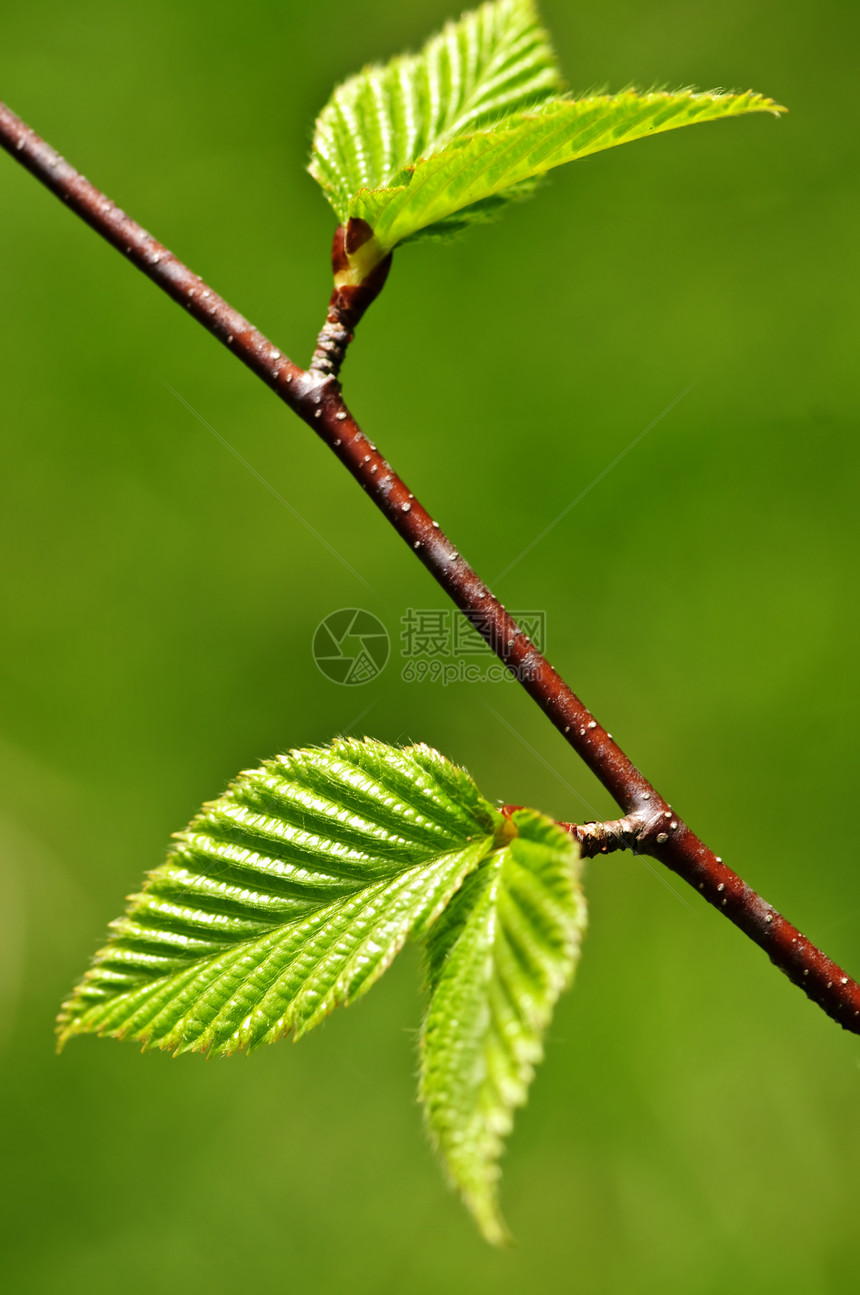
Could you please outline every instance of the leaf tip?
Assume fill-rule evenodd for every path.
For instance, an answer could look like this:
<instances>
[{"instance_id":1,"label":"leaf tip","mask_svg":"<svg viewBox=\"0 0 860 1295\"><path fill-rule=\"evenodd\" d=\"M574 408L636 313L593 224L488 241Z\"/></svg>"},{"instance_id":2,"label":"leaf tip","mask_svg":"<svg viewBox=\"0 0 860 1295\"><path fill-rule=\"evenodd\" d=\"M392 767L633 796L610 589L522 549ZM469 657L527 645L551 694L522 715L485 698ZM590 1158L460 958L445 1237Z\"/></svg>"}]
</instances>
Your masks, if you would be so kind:
<instances>
[{"instance_id":1,"label":"leaf tip","mask_svg":"<svg viewBox=\"0 0 860 1295\"><path fill-rule=\"evenodd\" d=\"M494 1248L502 1250L512 1250L515 1246L515 1240L503 1217L498 1203L496 1185L495 1181L463 1193L463 1200L474 1220L483 1239Z\"/></svg>"},{"instance_id":2,"label":"leaf tip","mask_svg":"<svg viewBox=\"0 0 860 1295\"><path fill-rule=\"evenodd\" d=\"M69 1040L75 1035L80 1032L79 1015L76 1011L76 995L74 994L63 1003L55 1020L56 1054L60 1055L64 1050Z\"/></svg>"}]
</instances>

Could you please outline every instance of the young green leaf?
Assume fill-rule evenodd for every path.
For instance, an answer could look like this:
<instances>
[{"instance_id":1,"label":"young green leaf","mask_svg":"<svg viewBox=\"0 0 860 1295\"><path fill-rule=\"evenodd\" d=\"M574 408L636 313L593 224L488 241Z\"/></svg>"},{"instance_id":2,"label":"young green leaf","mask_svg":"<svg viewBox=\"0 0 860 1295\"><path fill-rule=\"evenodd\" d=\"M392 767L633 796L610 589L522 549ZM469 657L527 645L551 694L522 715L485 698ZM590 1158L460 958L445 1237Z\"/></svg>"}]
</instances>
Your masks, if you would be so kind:
<instances>
[{"instance_id":1,"label":"young green leaf","mask_svg":"<svg viewBox=\"0 0 860 1295\"><path fill-rule=\"evenodd\" d=\"M555 1001L573 973L585 920L577 846L566 832L533 810L501 815L482 797L468 774L425 745L397 749L372 740L340 740L327 749L298 750L240 775L222 797L203 808L112 929L112 937L60 1012L60 1043L85 1032L135 1038L147 1047L225 1055L310 1030L335 1006L349 1004L377 980L410 935L425 940L429 1003L422 1034L421 1094L432 1139L488 1241L505 1238L496 1200L498 1161L516 1107L524 1102Z\"/></svg>"},{"instance_id":2,"label":"young green leaf","mask_svg":"<svg viewBox=\"0 0 860 1295\"><path fill-rule=\"evenodd\" d=\"M445 150L418 162L392 187L357 192L350 205L350 215L363 218L373 230L376 244L384 254L408 238L446 232L495 209L490 204L504 199L511 190L557 166L611 147L689 124L756 111L775 111L773 102L755 94L699 94L684 92L637 94L633 92L551 102L535 112L508 116L493 130L469 135L452 142Z\"/></svg>"},{"instance_id":3,"label":"young green leaf","mask_svg":"<svg viewBox=\"0 0 860 1295\"><path fill-rule=\"evenodd\" d=\"M177 1053L193 1050L219 1056L254 1047L292 1032L296 1038L317 1024L333 1007L353 1001L376 981L412 932L424 931L491 848L503 817L482 798L469 775L426 746L395 749L378 742L339 740L329 749L295 751L243 774L180 834L166 862L149 876L142 893L131 897L127 914L112 925L112 937L63 1009L59 1022L60 1042L81 1031L127 1037Z\"/></svg>"},{"instance_id":4,"label":"young green leaf","mask_svg":"<svg viewBox=\"0 0 860 1295\"><path fill-rule=\"evenodd\" d=\"M558 69L532 0L494 0L446 27L418 55L397 57L385 66L368 68L339 87L317 121L310 167L344 226L352 220L366 222L337 284L359 284L400 242L445 235L495 215L509 200L528 195L539 177L554 167L616 145L689 124L760 111L778 114L782 108L758 94L699 94L688 91L593 95L577 99L564 95Z\"/></svg>"},{"instance_id":5,"label":"young green leaf","mask_svg":"<svg viewBox=\"0 0 860 1295\"><path fill-rule=\"evenodd\" d=\"M387 188L398 174L422 157L434 155L453 139L547 100L563 88L547 36L540 26L532 0L496 0L445 26L416 56L399 56L384 66L369 67L337 88L317 120L309 169L324 191L343 224L350 217L352 200L360 191Z\"/></svg>"},{"instance_id":6,"label":"young green leaf","mask_svg":"<svg viewBox=\"0 0 860 1295\"><path fill-rule=\"evenodd\" d=\"M426 974L429 1002L422 1032L420 1094L431 1136L449 1173L487 1240L498 1245L507 1238L497 1205L498 1161L517 1106L524 1104L555 1002L573 976L586 919L585 901L579 885L579 852L573 840L553 822L532 811L516 811L511 821L517 835L488 855L466 881L426 936Z\"/></svg>"}]
</instances>

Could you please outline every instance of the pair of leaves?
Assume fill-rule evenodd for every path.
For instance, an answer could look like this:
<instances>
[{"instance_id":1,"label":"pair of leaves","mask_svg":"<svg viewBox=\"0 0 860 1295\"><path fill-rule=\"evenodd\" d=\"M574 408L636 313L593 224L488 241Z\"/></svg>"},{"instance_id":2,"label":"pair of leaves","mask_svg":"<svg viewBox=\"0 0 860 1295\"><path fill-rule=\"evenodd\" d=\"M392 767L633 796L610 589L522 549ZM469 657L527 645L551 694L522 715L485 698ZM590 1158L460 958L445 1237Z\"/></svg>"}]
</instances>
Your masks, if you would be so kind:
<instances>
[{"instance_id":1,"label":"pair of leaves","mask_svg":"<svg viewBox=\"0 0 860 1295\"><path fill-rule=\"evenodd\" d=\"M494 0L446 27L417 55L396 57L388 65L368 68L339 86L317 120L310 168L343 224L360 217L372 229L372 244L365 244L350 271L357 283L400 242L452 234L470 224L493 217L510 200L528 195L546 171L600 150L689 124L758 111L782 112L773 101L757 94L695 93L691 91L606 94L574 98L564 94L559 69L532 0Z\"/></svg>"},{"instance_id":2,"label":"pair of leaves","mask_svg":"<svg viewBox=\"0 0 860 1295\"><path fill-rule=\"evenodd\" d=\"M578 883L578 854L570 837L547 818L527 810L504 817L481 796L469 775L426 746L396 749L374 741L339 741L329 749L297 751L242 774L221 798L203 808L112 929L112 935L59 1017L61 1042L80 1032L135 1038L147 1047L225 1055L310 1030L336 1006L348 1004L370 988L410 937L424 941L427 1008L421 1038L421 1094L431 1139L488 1240L504 1239L497 1203L498 1160L516 1107L524 1102L555 1000L573 974L586 914Z\"/></svg>"}]
</instances>

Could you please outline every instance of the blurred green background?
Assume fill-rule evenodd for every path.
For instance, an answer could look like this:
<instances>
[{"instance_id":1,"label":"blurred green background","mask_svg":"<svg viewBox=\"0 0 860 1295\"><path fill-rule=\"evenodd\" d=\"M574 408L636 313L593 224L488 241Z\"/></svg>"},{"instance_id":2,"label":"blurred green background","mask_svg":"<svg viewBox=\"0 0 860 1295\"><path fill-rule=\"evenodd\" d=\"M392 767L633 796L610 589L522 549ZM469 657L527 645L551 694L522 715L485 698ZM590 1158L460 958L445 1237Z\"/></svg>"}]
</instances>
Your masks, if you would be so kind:
<instances>
[{"instance_id":1,"label":"blurred green background","mask_svg":"<svg viewBox=\"0 0 860 1295\"><path fill-rule=\"evenodd\" d=\"M576 990L560 1004L544 1064L505 1158L504 1204L519 1248L497 1255L481 1244L426 1150L414 1095L418 959L408 950L370 996L301 1043L222 1063L139 1054L133 1046L86 1039L53 1056L52 1017L129 892L203 800L260 757L350 732L432 743L470 769L487 795L572 818L609 814L610 802L527 697L511 684L405 684L396 651L384 674L364 687L340 688L319 674L309 651L314 626L337 607L366 606L396 634L405 609L445 607L441 593L322 445L243 367L4 155L0 159L2 661L0 885L6 1290L17 1292L499 1292L845 1292L856 1285L860 1052L740 935L677 880L622 856L590 865L591 928ZM860 876L855 818L860 710L857 599L857 5L840 0L542 4L572 85L753 87L791 106L790 115L701 126L600 155L558 172L535 200L452 246L403 249L346 362L345 390L361 422L490 582L693 382L694 386L497 585L508 606L546 609L549 657L693 826L769 899L855 973L860 969ZM444 0L117 4L33 2L4 13L0 97L301 363L306 363L328 298L331 213L303 168L314 117L338 77L419 42L453 11ZM171 385L369 582L369 591L176 400Z\"/></svg>"}]
</instances>

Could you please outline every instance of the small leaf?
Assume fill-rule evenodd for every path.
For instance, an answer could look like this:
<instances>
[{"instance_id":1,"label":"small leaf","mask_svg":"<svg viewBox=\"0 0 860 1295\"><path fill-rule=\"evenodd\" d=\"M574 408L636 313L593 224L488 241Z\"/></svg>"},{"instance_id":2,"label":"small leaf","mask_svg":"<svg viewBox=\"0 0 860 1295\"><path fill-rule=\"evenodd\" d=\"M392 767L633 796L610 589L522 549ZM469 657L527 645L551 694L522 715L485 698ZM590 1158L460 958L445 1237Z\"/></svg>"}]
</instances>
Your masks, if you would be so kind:
<instances>
[{"instance_id":1,"label":"small leaf","mask_svg":"<svg viewBox=\"0 0 860 1295\"><path fill-rule=\"evenodd\" d=\"M454 216L460 226L470 214L476 219L495 210L489 205L504 199L512 190L562 164L617 145L690 124L756 111L775 111L773 103L759 95L697 94L690 92L638 94L627 92L617 95L551 102L537 112L507 117L495 130L462 137L438 154L418 162L404 177L405 182L390 188L359 192L350 203L350 214L366 220L373 230L376 244L385 253L406 239L445 231Z\"/></svg>"},{"instance_id":2,"label":"small leaf","mask_svg":"<svg viewBox=\"0 0 860 1295\"><path fill-rule=\"evenodd\" d=\"M585 902L579 884L579 852L573 840L553 822L532 811L516 811L511 820L517 835L483 859L427 934L425 969L429 1003L422 1032L420 1094L431 1136L449 1173L487 1240L498 1245L507 1239L497 1204L498 1160L512 1126L514 1109L524 1103L555 1002L573 976L586 919Z\"/></svg>"},{"instance_id":3,"label":"small leaf","mask_svg":"<svg viewBox=\"0 0 860 1295\"><path fill-rule=\"evenodd\" d=\"M416 56L398 56L386 65L370 67L339 86L317 120L309 170L325 192L343 224L349 218L351 200L362 189L373 190L390 186L397 175L422 157L433 155L453 139L545 100L563 88L547 36L539 25L533 0L496 0L445 26Z\"/></svg>"},{"instance_id":4,"label":"small leaf","mask_svg":"<svg viewBox=\"0 0 860 1295\"><path fill-rule=\"evenodd\" d=\"M597 151L692 123L757 111L782 112L773 101L756 94L697 94L690 91L592 95L577 99L565 96L556 62L532 0L494 0L445 27L418 55L397 57L385 66L368 68L339 87L317 120L310 167L343 224L359 219L371 226L372 238L362 242L361 255L335 278L338 285L357 284L402 241L447 236L474 222L493 218L509 200L527 196L547 170Z\"/></svg>"},{"instance_id":5,"label":"small leaf","mask_svg":"<svg viewBox=\"0 0 860 1295\"><path fill-rule=\"evenodd\" d=\"M426 746L396 749L377 742L340 740L329 749L299 750L245 773L181 833L165 864L150 874L142 893L131 897L127 914L112 925L112 938L63 1009L59 1022L60 1043L82 1031L128 1037L177 1053L193 1050L219 1055L252 1048L293 1031L296 1038L317 1024L333 1007L353 1001L376 981L412 932L424 931L490 849L502 818L480 795L469 775Z\"/></svg>"}]
</instances>

